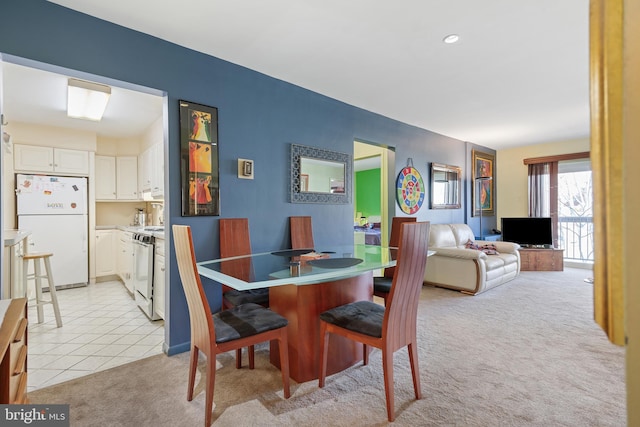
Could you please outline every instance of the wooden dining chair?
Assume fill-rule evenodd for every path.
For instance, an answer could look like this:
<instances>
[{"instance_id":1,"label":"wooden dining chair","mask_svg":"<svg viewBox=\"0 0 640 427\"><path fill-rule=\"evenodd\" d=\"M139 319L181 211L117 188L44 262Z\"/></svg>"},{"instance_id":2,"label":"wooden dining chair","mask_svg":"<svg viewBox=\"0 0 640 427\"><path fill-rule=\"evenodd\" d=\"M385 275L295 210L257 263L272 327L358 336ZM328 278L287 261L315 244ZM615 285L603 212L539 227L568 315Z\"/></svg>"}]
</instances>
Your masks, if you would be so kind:
<instances>
[{"instance_id":1,"label":"wooden dining chair","mask_svg":"<svg viewBox=\"0 0 640 427\"><path fill-rule=\"evenodd\" d=\"M218 354L267 341L277 340L279 344L280 365L285 399L290 397L287 331L288 320L265 307L253 303L243 304L212 315L197 269L190 226L172 225L176 255L180 277L187 301L191 327L191 348L187 400L192 401L199 354L201 352L206 356L205 427L210 426L212 413L216 367L216 358Z\"/></svg>"},{"instance_id":2,"label":"wooden dining chair","mask_svg":"<svg viewBox=\"0 0 640 427\"><path fill-rule=\"evenodd\" d=\"M219 220L219 234L220 258L226 258L247 255L251 255L251 245L248 218L226 218ZM246 291L238 291L223 284L223 299L222 303L224 308L230 308L245 303L255 303L263 306L268 307L269 303L269 293L268 288L264 288ZM251 258L246 258L237 260L231 263L226 263L222 265L223 273L228 274L243 280L249 281L252 273L251 268Z\"/></svg>"},{"instance_id":3,"label":"wooden dining chair","mask_svg":"<svg viewBox=\"0 0 640 427\"><path fill-rule=\"evenodd\" d=\"M247 255L251 255L251 247L248 218L226 218L219 220L220 244L220 258L226 258ZM241 291L222 284L222 306L224 310L248 303L254 303L265 307L269 307L269 288L263 288ZM221 267L222 273L250 282L252 276L251 259L247 257L223 263ZM248 346L248 355L249 368L254 370L254 346ZM240 369L242 365L242 348L237 348L236 353L236 368Z\"/></svg>"},{"instance_id":4,"label":"wooden dining chair","mask_svg":"<svg viewBox=\"0 0 640 427\"><path fill-rule=\"evenodd\" d=\"M292 249L314 249L314 242L312 226L312 220L311 216L289 216L290 224L291 246Z\"/></svg>"},{"instance_id":5,"label":"wooden dining chair","mask_svg":"<svg viewBox=\"0 0 640 427\"><path fill-rule=\"evenodd\" d=\"M397 263L390 292L385 307L370 301L360 301L336 307L320 314L320 350L319 387L324 387L327 368L327 361L329 334L336 334L363 343L363 364L368 365L368 345L381 349L388 419L391 423L395 419L394 402L393 355L398 349L407 345L416 399L421 399L416 333L417 311L428 253L429 222L401 224Z\"/></svg>"},{"instance_id":6,"label":"wooden dining chair","mask_svg":"<svg viewBox=\"0 0 640 427\"><path fill-rule=\"evenodd\" d=\"M395 267L384 268L383 277L374 277L373 285L374 291L374 295L383 298L386 305L386 300L390 291L394 273ZM399 243L401 224L409 222L416 222L416 217L392 217L391 233L389 241L389 247L397 247Z\"/></svg>"}]
</instances>

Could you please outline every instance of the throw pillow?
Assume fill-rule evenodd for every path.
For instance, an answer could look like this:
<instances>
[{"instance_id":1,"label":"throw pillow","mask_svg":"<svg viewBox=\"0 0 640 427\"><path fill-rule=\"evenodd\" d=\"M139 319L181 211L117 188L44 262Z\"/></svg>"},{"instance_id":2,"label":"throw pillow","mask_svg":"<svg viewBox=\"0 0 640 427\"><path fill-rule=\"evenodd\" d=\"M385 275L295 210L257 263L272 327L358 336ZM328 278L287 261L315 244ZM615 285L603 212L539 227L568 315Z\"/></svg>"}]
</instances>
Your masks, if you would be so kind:
<instances>
[{"instance_id":1,"label":"throw pillow","mask_svg":"<svg viewBox=\"0 0 640 427\"><path fill-rule=\"evenodd\" d=\"M469 239L465 245L465 248L468 249L479 250L483 252L488 255L499 255L499 252L497 250L496 246L493 244L487 244L480 246L479 246L474 242Z\"/></svg>"},{"instance_id":2,"label":"throw pillow","mask_svg":"<svg viewBox=\"0 0 640 427\"><path fill-rule=\"evenodd\" d=\"M480 247L481 252L482 250L485 254L490 255L499 255L499 253L497 250L495 245L493 244L487 244Z\"/></svg>"},{"instance_id":3,"label":"throw pillow","mask_svg":"<svg viewBox=\"0 0 640 427\"><path fill-rule=\"evenodd\" d=\"M479 246L469 239L466 243L465 246L466 249L469 249L480 250Z\"/></svg>"}]
</instances>

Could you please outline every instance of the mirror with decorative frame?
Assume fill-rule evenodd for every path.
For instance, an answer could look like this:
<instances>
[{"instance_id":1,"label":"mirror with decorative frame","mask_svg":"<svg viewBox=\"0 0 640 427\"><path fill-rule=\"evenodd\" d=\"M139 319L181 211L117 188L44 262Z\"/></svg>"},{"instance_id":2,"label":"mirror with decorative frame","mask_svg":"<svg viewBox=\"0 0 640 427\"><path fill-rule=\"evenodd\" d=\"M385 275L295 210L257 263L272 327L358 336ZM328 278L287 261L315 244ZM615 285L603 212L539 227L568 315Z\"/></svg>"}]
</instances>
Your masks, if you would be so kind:
<instances>
[{"instance_id":1,"label":"mirror with decorative frame","mask_svg":"<svg viewBox=\"0 0 640 427\"><path fill-rule=\"evenodd\" d=\"M444 164L432 163L431 166L431 209L457 209L461 208L461 168Z\"/></svg>"},{"instance_id":2,"label":"mirror with decorative frame","mask_svg":"<svg viewBox=\"0 0 640 427\"><path fill-rule=\"evenodd\" d=\"M291 144L291 166L290 195L292 203L328 203L347 204L351 202L352 169L352 160L351 155L324 149Z\"/></svg>"}]
</instances>

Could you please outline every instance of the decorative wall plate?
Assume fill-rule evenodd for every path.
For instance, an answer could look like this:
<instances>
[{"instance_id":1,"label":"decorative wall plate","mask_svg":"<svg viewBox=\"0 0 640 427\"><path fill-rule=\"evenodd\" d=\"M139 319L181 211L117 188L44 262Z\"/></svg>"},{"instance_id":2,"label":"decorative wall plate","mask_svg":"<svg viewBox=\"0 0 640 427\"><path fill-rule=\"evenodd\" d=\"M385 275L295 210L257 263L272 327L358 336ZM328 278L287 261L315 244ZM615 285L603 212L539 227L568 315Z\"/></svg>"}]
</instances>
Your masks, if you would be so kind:
<instances>
[{"instance_id":1,"label":"decorative wall plate","mask_svg":"<svg viewBox=\"0 0 640 427\"><path fill-rule=\"evenodd\" d=\"M396 185L396 194L398 203L403 212L407 214L415 214L421 207L425 198L425 189L422 177L418 171L410 165L401 170L397 178Z\"/></svg>"}]
</instances>

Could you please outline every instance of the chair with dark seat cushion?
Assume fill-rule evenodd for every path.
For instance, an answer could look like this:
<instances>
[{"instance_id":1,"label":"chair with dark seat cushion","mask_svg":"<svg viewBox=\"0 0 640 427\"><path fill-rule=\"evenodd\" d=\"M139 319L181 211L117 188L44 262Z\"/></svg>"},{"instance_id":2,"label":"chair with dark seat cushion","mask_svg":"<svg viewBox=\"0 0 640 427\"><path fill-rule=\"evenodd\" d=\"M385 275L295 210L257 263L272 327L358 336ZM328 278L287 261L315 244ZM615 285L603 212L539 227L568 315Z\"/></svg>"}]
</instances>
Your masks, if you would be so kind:
<instances>
[{"instance_id":1,"label":"chair with dark seat cushion","mask_svg":"<svg viewBox=\"0 0 640 427\"><path fill-rule=\"evenodd\" d=\"M290 226L291 248L294 249L314 249L314 242L312 226L312 218L309 216L290 216Z\"/></svg>"},{"instance_id":2,"label":"chair with dark seat cushion","mask_svg":"<svg viewBox=\"0 0 640 427\"><path fill-rule=\"evenodd\" d=\"M369 301L359 301L336 307L320 314L320 354L319 387L324 387L327 368L329 333L336 334L363 343L363 364L368 365L369 345L381 349L388 419L391 423L395 419L394 403L393 354L397 350L407 345L412 373L414 389L416 400L421 398L416 332L417 311L427 258L428 250L429 222L403 223L400 228L397 262L390 292L385 307Z\"/></svg>"},{"instance_id":3,"label":"chair with dark seat cushion","mask_svg":"<svg viewBox=\"0 0 640 427\"><path fill-rule=\"evenodd\" d=\"M226 218L219 220L219 226L220 258L228 258L251 254L251 247L248 218ZM223 309L228 309L240 304L253 303L269 307L269 288L263 288L246 291L239 291L222 284L222 303ZM251 259L248 257L224 263L221 268L223 273L246 281L251 281L252 272ZM252 345L248 348L249 368L254 369L254 349ZM242 352L240 348L236 352L236 368L242 368Z\"/></svg>"},{"instance_id":4,"label":"chair with dark seat cushion","mask_svg":"<svg viewBox=\"0 0 640 427\"><path fill-rule=\"evenodd\" d=\"M383 298L386 305L386 299L390 291L394 273L396 267L391 267L384 269L383 277L374 277L373 288L374 286L374 295ZM393 217L392 221L391 232L389 243L389 247L397 247L399 242L400 228L403 223L410 222L416 222L416 217Z\"/></svg>"},{"instance_id":5,"label":"chair with dark seat cushion","mask_svg":"<svg viewBox=\"0 0 640 427\"><path fill-rule=\"evenodd\" d=\"M247 255L251 255L251 246L248 221L248 218L227 218L219 220L220 244L220 258L226 258ZM268 298L268 288L263 288L250 291L237 291L223 284L223 308L230 308L240 303L246 303L250 302L259 304L268 307L269 303ZM233 264L225 263L222 267L224 273L246 281L250 281L251 271L251 258L236 260Z\"/></svg>"},{"instance_id":6,"label":"chair with dark seat cushion","mask_svg":"<svg viewBox=\"0 0 640 427\"><path fill-rule=\"evenodd\" d=\"M197 269L190 226L172 225L177 262L182 285L187 299L191 329L191 350L187 400L192 401L198 361L199 351L206 356L205 426L210 426L211 420L216 368L216 358L218 354L267 341L278 340L280 351L280 364L285 398L290 398L287 330L288 320L261 305L251 303L239 305L212 315Z\"/></svg>"}]
</instances>

